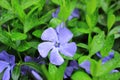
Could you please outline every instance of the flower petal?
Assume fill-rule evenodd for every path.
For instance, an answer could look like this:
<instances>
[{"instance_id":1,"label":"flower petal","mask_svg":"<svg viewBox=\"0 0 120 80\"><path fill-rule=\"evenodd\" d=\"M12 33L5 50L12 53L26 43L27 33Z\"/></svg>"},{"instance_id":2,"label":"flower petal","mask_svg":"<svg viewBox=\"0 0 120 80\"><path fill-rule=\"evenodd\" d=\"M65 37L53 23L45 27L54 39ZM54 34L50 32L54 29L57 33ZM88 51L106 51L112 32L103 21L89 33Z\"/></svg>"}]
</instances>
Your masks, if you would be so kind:
<instances>
[{"instance_id":1,"label":"flower petal","mask_svg":"<svg viewBox=\"0 0 120 80\"><path fill-rule=\"evenodd\" d=\"M9 55L6 51L2 51L0 54L0 60L2 60L8 62L13 65L14 63L15 65L15 56L13 55Z\"/></svg>"},{"instance_id":2,"label":"flower petal","mask_svg":"<svg viewBox=\"0 0 120 80\"><path fill-rule=\"evenodd\" d=\"M8 67L5 71L3 75L2 80L10 80L10 67Z\"/></svg>"},{"instance_id":3,"label":"flower petal","mask_svg":"<svg viewBox=\"0 0 120 80\"><path fill-rule=\"evenodd\" d=\"M74 69L78 69L78 64L76 60L72 60L70 63L70 66L74 67L72 68Z\"/></svg>"},{"instance_id":4,"label":"flower petal","mask_svg":"<svg viewBox=\"0 0 120 80\"><path fill-rule=\"evenodd\" d=\"M79 10L78 9L74 9L70 16L69 16L68 20L72 20L70 19L77 17L75 18L79 18Z\"/></svg>"},{"instance_id":5,"label":"flower petal","mask_svg":"<svg viewBox=\"0 0 120 80\"><path fill-rule=\"evenodd\" d=\"M41 76L36 72L33 70L31 72L36 79L37 80L43 80Z\"/></svg>"},{"instance_id":6,"label":"flower petal","mask_svg":"<svg viewBox=\"0 0 120 80\"><path fill-rule=\"evenodd\" d=\"M60 54L58 53L58 49L55 48L51 51L50 56L50 62L53 64L57 65L61 65L64 61Z\"/></svg>"},{"instance_id":7,"label":"flower petal","mask_svg":"<svg viewBox=\"0 0 120 80\"><path fill-rule=\"evenodd\" d=\"M72 32L64 26L65 27L62 27L60 26L65 24L62 24L60 25L56 28L58 33L58 38L61 44L62 43L63 44L69 41L73 36Z\"/></svg>"},{"instance_id":8,"label":"flower petal","mask_svg":"<svg viewBox=\"0 0 120 80\"><path fill-rule=\"evenodd\" d=\"M73 57L77 49L76 44L74 42L70 42L72 43L65 44L60 47L60 52L66 56L68 56Z\"/></svg>"},{"instance_id":9,"label":"flower petal","mask_svg":"<svg viewBox=\"0 0 120 80\"><path fill-rule=\"evenodd\" d=\"M24 61L27 62L33 61L32 57L28 56L25 56Z\"/></svg>"},{"instance_id":10,"label":"flower petal","mask_svg":"<svg viewBox=\"0 0 120 80\"><path fill-rule=\"evenodd\" d=\"M113 70L109 73L113 73L120 72L118 70Z\"/></svg>"},{"instance_id":11,"label":"flower petal","mask_svg":"<svg viewBox=\"0 0 120 80\"><path fill-rule=\"evenodd\" d=\"M53 28L49 28L47 29L42 33L41 38L42 40L51 41L58 41L58 38L56 32Z\"/></svg>"},{"instance_id":12,"label":"flower petal","mask_svg":"<svg viewBox=\"0 0 120 80\"><path fill-rule=\"evenodd\" d=\"M4 61L0 61L0 74L6 67L10 66L8 65L10 64Z\"/></svg>"},{"instance_id":13,"label":"flower petal","mask_svg":"<svg viewBox=\"0 0 120 80\"><path fill-rule=\"evenodd\" d=\"M38 46L38 49L39 53L42 57L46 57L47 56L49 51L52 49L54 44L51 42L42 42L44 43L40 43Z\"/></svg>"},{"instance_id":14,"label":"flower petal","mask_svg":"<svg viewBox=\"0 0 120 80\"><path fill-rule=\"evenodd\" d=\"M65 71L64 78L70 77L73 71L73 67L72 66L68 66L70 67L67 67Z\"/></svg>"},{"instance_id":15,"label":"flower petal","mask_svg":"<svg viewBox=\"0 0 120 80\"><path fill-rule=\"evenodd\" d=\"M60 8L57 8L55 12L52 13L52 17L55 18L57 18L58 14L60 10Z\"/></svg>"},{"instance_id":16,"label":"flower petal","mask_svg":"<svg viewBox=\"0 0 120 80\"><path fill-rule=\"evenodd\" d=\"M89 61L85 61L80 64L78 65L81 67L84 69L85 69L86 72L90 74L90 62Z\"/></svg>"}]
</instances>

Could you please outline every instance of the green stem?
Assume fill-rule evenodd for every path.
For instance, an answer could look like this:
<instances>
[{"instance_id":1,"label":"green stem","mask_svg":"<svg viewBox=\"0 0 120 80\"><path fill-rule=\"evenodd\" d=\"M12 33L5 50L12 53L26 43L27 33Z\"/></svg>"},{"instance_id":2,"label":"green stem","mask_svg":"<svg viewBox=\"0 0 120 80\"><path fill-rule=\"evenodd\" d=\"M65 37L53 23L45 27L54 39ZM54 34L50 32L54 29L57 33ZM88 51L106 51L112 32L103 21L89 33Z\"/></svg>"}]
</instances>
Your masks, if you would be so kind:
<instances>
[{"instance_id":1,"label":"green stem","mask_svg":"<svg viewBox=\"0 0 120 80\"><path fill-rule=\"evenodd\" d=\"M91 29L88 36L88 44L89 54L90 56L90 49L91 45L90 47L92 39L91 34Z\"/></svg>"},{"instance_id":2,"label":"green stem","mask_svg":"<svg viewBox=\"0 0 120 80\"><path fill-rule=\"evenodd\" d=\"M17 52L17 54L21 62L22 62L22 60L21 56L19 52Z\"/></svg>"}]
</instances>

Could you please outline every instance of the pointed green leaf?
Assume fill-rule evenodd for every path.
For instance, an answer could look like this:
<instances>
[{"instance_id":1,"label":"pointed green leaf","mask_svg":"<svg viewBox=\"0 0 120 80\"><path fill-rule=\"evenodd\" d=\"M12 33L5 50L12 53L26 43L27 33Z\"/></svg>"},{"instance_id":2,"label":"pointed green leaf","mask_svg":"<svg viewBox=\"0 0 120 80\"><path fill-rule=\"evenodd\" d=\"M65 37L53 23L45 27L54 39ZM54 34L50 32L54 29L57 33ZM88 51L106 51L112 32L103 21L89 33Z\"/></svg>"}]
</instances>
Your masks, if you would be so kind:
<instances>
[{"instance_id":1,"label":"pointed green leaf","mask_svg":"<svg viewBox=\"0 0 120 80\"><path fill-rule=\"evenodd\" d=\"M23 40L25 40L27 37L27 35L19 32L13 32L12 31L11 36L12 41Z\"/></svg>"},{"instance_id":2,"label":"pointed green leaf","mask_svg":"<svg viewBox=\"0 0 120 80\"><path fill-rule=\"evenodd\" d=\"M0 0L0 6L6 9L11 10L11 8L10 3L6 0Z\"/></svg>"},{"instance_id":3,"label":"pointed green leaf","mask_svg":"<svg viewBox=\"0 0 120 80\"><path fill-rule=\"evenodd\" d=\"M106 56L108 55L110 51L113 46L114 42L114 35L110 35L109 37L108 35L105 41L104 45L100 52L101 52L101 55L105 57Z\"/></svg>"},{"instance_id":4,"label":"pointed green leaf","mask_svg":"<svg viewBox=\"0 0 120 80\"><path fill-rule=\"evenodd\" d=\"M26 33L32 29L33 28L38 26L39 25L44 24L48 21L50 20L52 12L54 11L52 10L50 11L44 15L40 18L38 19L37 17L33 16L28 16L25 21L24 24L24 33ZM33 22L33 20L34 20L34 21Z\"/></svg>"},{"instance_id":5,"label":"pointed green leaf","mask_svg":"<svg viewBox=\"0 0 120 80\"><path fill-rule=\"evenodd\" d=\"M105 75L99 77L99 80L119 80L120 78L120 72L116 72L118 73L112 73Z\"/></svg>"},{"instance_id":6,"label":"pointed green leaf","mask_svg":"<svg viewBox=\"0 0 120 80\"><path fill-rule=\"evenodd\" d=\"M13 70L12 73L12 79L14 80L18 80L20 75L20 67L22 66L16 65Z\"/></svg>"},{"instance_id":7,"label":"pointed green leaf","mask_svg":"<svg viewBox=\"0 0 120 80\"><path fill-rule=\"evenodd\" d=\"M50 74L50 75L52 78L52 80L55 80L55 76L57 73L56 74L57 70L57 67L54 65L50 63L49 64L48 70Z\"/></svg>"},{"instance_id":8,"label":"pointed green leaf","mask_svg":"<svg viewBox=\"0 0 120 80\"><path fill-rule=\"evenodd\" d=\"M107 25L109 31L115 22L115 15L111 12L109 12L108 14L107 21Z\"/></svg>"},{"instance_id":9,"label":"pointed green leaf","mask_svg":"<svg viewBox=\"0 0 120 80\"><path fill-rule=\"evenodd\" d=\"M40 38L42 34L43 31L41 30L36 30L31 34L38 38Z\"/></svg>"},{"instance_id":10,"label":"pointed green leaf","mask_svg":"<svg viewBox=\"0 0 120 80\"><path fill-rule=\"evenodd\" d=\"M31 46L29 42L24 42L20 44L17 48L18 51L21 52L28 50L30 47L31 49Z\"/></svg>"},{"instance_id":11,"label":"pointed green leaf","mask_svg":"<svg viewBox=\"0 0 120 80\"><path fill-rule=\"evenodd\" d=\"M104 32L99 33L98 35L94 36L94 37L89 47L90 53L89 55L91 56L94 55L94 54L102 49L104 44L104 39L105 35Z\"/></svg>"},{"instance_id":12,"label":"pointed green leaf","mask_svg":"<svg viewBox=\"0 0 120 80\"><path fill-rule=\"evenodd\" d=\"M74 73L71 78L73 79L71 80L92 80L89 75L84 72L80 71L78 71Z\"/></svg>"},{"instance_id":13,"label":"pointed green leaf","mask_svg":"<svg viewBox=\"0 0 120 80\"><path fill-rule=\"evenodd\" d=\"M54 28L59 25L61 24L59 23L63 22L57 18L53 18L53 20L52 18L49 24L50 26Z\"/></svg>"},{"instance_id":14,"label":"pointed green leaf","mask_svg":"<svg viewBox=\"0 0 120 80\"><path fill-rule=\"evenodd\" d=\"M120 26L117 26L115 27L110 31L108 35L110 35L114 34L115 38L115 39L120 37L120 33L119 35L120 31Z\"/></svg>"},{"instance_id":15,"label":"pointed green leaf","mask_svg":"<svg viewBox=\"0 0 120 80\"><path fill-rule=\"evenodd\" d=\"M12 7L14 12L20 20L23 24L25 19L26 14L25 13L18 0L11 0Z\"/></svg>"},{"instance_id":16,"label":"pointed green leaf","mask_svg":"<svg viewBox=\"0 0 120 80\"><path fill-rule=\"evenodd\" d=\"M68 61L65 61L57 70L56 74L55 78L56 76L55 80L63 80L64 72L68 63Z\"/></svg>"},{"instance_id":17,"label":"pointed green leaf","mask_svg":"<svg viewBox=\"0 0 120 80\"><path fill-rule=\"evenodd\" d=\"M87 10L87 13L90 15L94 13L97 7L97 0L89 0L91 1L87 1L87 8L86 6Z\"/></svg>"}]
</instances>

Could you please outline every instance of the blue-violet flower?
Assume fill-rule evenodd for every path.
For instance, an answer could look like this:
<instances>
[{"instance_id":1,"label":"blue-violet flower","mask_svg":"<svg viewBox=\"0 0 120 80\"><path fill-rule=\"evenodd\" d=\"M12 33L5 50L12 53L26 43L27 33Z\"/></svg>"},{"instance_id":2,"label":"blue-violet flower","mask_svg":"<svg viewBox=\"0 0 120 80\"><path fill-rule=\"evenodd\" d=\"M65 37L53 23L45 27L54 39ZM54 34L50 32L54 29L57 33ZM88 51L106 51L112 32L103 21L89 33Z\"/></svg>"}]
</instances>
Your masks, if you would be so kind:
<instances>
[{"instance_id":1,"label":"blue-violet flower","mask_svg":"<svg viewBox=\"0 0 120 80\"><path fill-rule=\"evenodd\" d=\"M65 71L64 76L65 79L71 76L71 75L73 71L78 69L79 65L78 65L77 61L73 60L74 61L70 61L70 63L68 67L67 67Z\"/></svg>"},{"instance_id":2,"label":"blue-violet flower","mask_svg":"<svg viewBox=\"0 0 120 80\"><path fill-rule=\"evenodd\" d=\"M64 61L64 60L60 54L59 53L59 52L64 55L66 56L73 57L75 53L77 48L75 43L74 42L68 43L68 41L70 41L73 36L73 35L65 26L63 27L58 26L56 29L50 28L46 29L42 34L41 39L47 42L40 43L38 46L38 50L41 56L45 58L45 56L46 58L50 50L50 62L53 64L57 65L61 65Z\"/></svg>"},{"instance_id":3,"label":"blue-violet flower","mask_svg":"<svg viewBox=\"0 0 120 80\"><path fill-rule=\"evenodd\" d=\"M29 67L24 65L24 66L21 67L21 71L23 72L20 72L24 75L28 74L26 73L31 73L34 77L36 80L44 80L42 78L38 73L38 72L33 69ZM26 56L24 59L25 62L35 62L40 64L44 62L43 61L42 62L40 57L36 58L33 58L29 56Z\"/></svg>"},{"instance_id":4,"label":"blue-violet flower","mask_svg":"<svg viewBox=\"0 0 120 80\"><path fill-rule=\"evenodd\" d=\"M9 80L10 78L10 76L15 65L15 56L13 55L9 55L6 51L2 51L1 53L0 51L0 73L4 71L4 73L2 79L3 80Z\"/></svg>"}]
</instances>

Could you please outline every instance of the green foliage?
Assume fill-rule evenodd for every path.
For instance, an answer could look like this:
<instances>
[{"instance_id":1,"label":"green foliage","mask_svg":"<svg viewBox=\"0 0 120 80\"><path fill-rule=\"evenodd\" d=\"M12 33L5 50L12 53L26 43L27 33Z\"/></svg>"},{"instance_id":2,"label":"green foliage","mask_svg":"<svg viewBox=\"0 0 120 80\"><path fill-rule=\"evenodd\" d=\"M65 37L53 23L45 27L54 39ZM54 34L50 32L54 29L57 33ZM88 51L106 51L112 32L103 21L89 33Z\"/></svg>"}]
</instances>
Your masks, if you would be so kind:
<instances>
[{"instance_id":1,"label":"green foliage","mask_svg":"<svg viewBox=\"0 0 120 80\"><path fill-rule=\"evenodd\" d=\"M108 29L109 31L115 22L115 15L111 12L108 13L107 24Z\"/></svg>"},{"instance_id":2,"label":"green foliage","mask_svg":"<svg viewBox=\"0 0 120 80\"><path fill-rule=\"evenodd\" d=\"M94 13L97 7L97 0L89 0L91 1L87 1L86 6L86 10L88 15L89 14L90 15Z\"/></svg>"},{"instance_id":3,"label":"green foliage","mask_svg":"<svg viewBox=\"0 0 120 80\"><path fill-rule=\"evenodd\" d=\"M22 33L16 32L12 32L11 35L11 40L14 41L21 40L25 40L27 37L27 35Z\"/></svg>"},{"instance_id":4,"label":"green foliage","mask_svg":"<svg viewBox=\"0 0 120 80\"><path fill-rule=\"evenodd\" d=\"M100 52L101 52L102 57L103 56L107 56L108 55L110 51L113 46L114 42L114 35L110 35L109 37L108 35L105 41L104 45Z\"/></svg>"},{"instance_id":5,"label":"green foliage","mask_svg":"<svg viewBox=\"0 0 120 80\"><path fill-rule=\"evenodd\" d=\"M16 65L13 70L12 73L12 79L14 80L18 80L20 75L20 66L18 65Z\"/></svg>"},{"instance_id":6,"label":"green foliage","mask_svg":"<svg viewBox=\"0 0 120 80\"><path fill-rule=\"evenodd\" d=\"M73 79L71 80L92 80L89 76L89 75L84 72L78 71L74 73L71 78Z\"/></svg>"},{"instance_id":7,"label":"green foliage","mask_svg":"<svg viewBox=\"0 0 120 80\"><path fill-rule=\"evenodd\" d=\"M79 70L74 70L70 78L70 79L75 80L119 80L120 78L120 72L112 73L111 71L115 69L120 69L120 53L119 55L120 49L119 43L120 41L120 7L120 1L118 0L0 0L0 51L5 50L8 52L10 52L17 57L20 57L15 61L17 61L11 75L11 79L16 80L20 79L27 80L29 79L29 76L22 77L24 76L19 73L21 73L20 71L21 65L25 65L35 70L46 80L64 80L63 78L65 70L71 60L76 60L79 64L85 61L89 61L90 63L90 74L82 70L81 71L80 65L78 69ZM65 61L62 65L58 66L56 66L50 63L47 57L43 60L47 63L40 65L38 63L32 62L21 62L24 58L27 55L35 57L37 57L39 53L38 52L38 45L43 41L40 39L44 30L50 27L56 28L59 25L64 22L67 28L73 33L73 37L70 42L75 42L77 45L77 49L76 53L73 58L66 56L62 55ZM107 61L106 63L102 64L102 59L104 58L98 58L95 53L99 52L104 57L108 56L111 51L115 51L114 57ZM74 14L70 15L76 7L80 12L79 16L81 17L76 17L70 20L68 20L69 16L74 16ZM60 10L56 19L52 17L52 13L57 9L59 8ZM0 78L1 80L4 72L4 71L0 74Z\"/></svg>"},{"instance_id":8,"label":"green foliage","mask_svg":"<svg viewBox=\"0 0 120 80\"><path fill-rule=\"evenodd\" d=\"M104 32L99 33L98 35L94 36L94 37L89 47L90 54L89 52L90 57L91 56L94 55L94 54L102 49L104 45L104 39L105 35Z\"/></svg>"}]
</instances>

